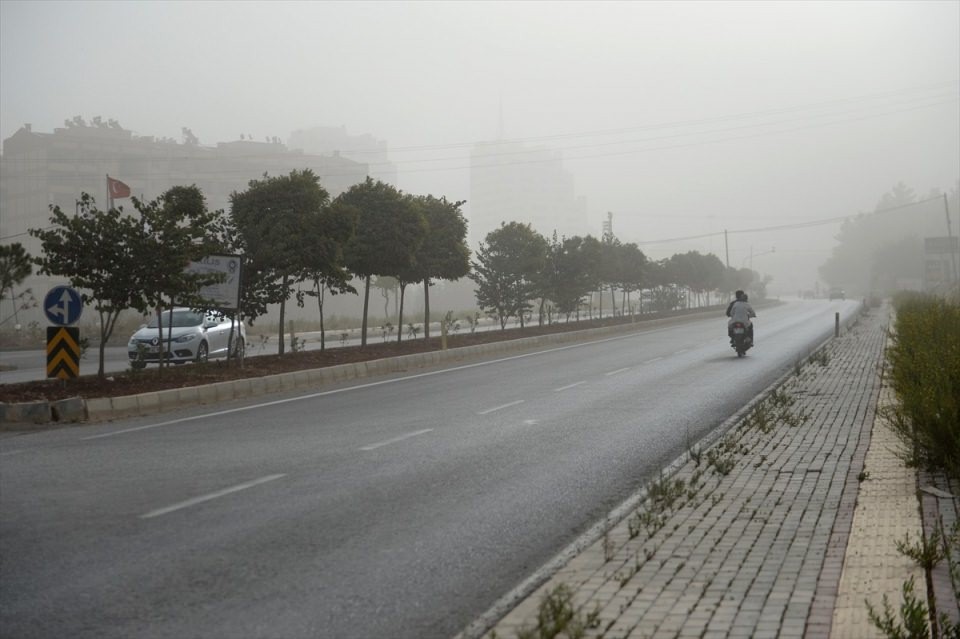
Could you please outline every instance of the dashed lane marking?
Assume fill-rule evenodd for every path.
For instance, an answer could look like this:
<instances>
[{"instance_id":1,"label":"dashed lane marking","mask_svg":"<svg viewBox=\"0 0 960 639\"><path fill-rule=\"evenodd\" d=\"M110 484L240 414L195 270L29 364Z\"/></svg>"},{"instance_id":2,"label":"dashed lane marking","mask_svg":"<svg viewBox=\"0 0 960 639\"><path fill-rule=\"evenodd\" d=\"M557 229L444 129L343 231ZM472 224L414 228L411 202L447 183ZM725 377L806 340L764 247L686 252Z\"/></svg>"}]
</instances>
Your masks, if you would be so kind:
<instances>
[{"instance_id":1,"label":"dashed lane marking","mask_svg":"<svg viewBox=\"0 0 960 639\"><path fill-rule=\"evenodd\" d=\"M248 489L261 484L276 480L286 476L285 474L276 474L267 476L228 488L205 495L197 497L162 508L151 511L141 516L142 520L157 517L231 494L237 492Z\"/></svg>"},{"instance_id":2,"label":"dashed lane marking","mask_svg":"<svg viewBox=\"0 0 960 639\"><path fill-rule=\"evenodd\" d=\"M424 429L409 433L387 440L366 446L359 448L363 451L368 451L372 450L395 443L414 437L434 431L431 429Z\"/></svg>"},{"instance_id":3,"label":"dashed lane marking","mask_svg":"<svg viewBox=\"0 0 960 639\"><path fill-rule=\"evenodd\" d=\"M484 410L477 413L479 415L484 415L510 407L523 403L526 400L517 400L512 402Z\"/></svg>"}]
</instances>

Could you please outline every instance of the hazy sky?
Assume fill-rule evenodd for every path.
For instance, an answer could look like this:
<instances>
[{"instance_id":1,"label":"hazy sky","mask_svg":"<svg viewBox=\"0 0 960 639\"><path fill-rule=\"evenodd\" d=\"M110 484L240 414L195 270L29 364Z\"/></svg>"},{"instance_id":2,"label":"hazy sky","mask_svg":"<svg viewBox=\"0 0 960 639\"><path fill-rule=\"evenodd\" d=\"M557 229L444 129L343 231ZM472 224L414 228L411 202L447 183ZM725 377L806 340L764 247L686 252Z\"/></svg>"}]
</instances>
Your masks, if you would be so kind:
<instances>
[{"instance_id":1,"label":"hazy sky","mask_svg":"<svg viewBox=\"0 0 960 639\"><path fill-rule=\"evenodd\" d=\"M868 211L900 180L924 196L931 188L954 189L960 173L960 2L455 2L65 2L0 0L0 137L7 138L26 122L47 133L73 116L114 118L137 134L181 138L180 127L189 126L204 145L239 139L240 133L287 138L295 128L345 125L351 133L369 133L388 142L403 190L466 199L469 195L467 160L472 142L503 136L562 149L579 195L586 196L595 235L606 212L613 211L615 231L625 241L643 241L812 220ZM729 263L744 266L753 250L757 270L768 270L785 286L813 283L809 274L797 275L796 260L805 255L812 273L828 253L835 226L808 233L732 234ZM693 249L724 253L722 237L641 247L654 258Z\"/></svg>"}]
</instances>

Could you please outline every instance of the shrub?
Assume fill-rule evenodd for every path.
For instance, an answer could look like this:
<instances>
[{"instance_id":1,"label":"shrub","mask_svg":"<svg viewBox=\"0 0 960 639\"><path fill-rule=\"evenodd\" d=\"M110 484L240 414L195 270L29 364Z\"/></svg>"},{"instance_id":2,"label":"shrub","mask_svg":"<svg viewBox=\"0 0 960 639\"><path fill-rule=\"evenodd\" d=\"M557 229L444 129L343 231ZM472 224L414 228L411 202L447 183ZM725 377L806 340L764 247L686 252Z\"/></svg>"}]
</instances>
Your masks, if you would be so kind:
<instances>
[{"instance_id":1,"label":"shrub","mask_svg":"<svg viewBox=\"0 0 960 639\"><path fill-rule=\"evenodd\" d=\"M887 352L892 386L898 400L897 412L899 419L892 420L894 429L907 448L907 456L930 467L942 469L955 479L960 479L960 307L934 297L911 294L898 296L895 300L897 315L893 343Z\"/></svg>"}]
</instances>

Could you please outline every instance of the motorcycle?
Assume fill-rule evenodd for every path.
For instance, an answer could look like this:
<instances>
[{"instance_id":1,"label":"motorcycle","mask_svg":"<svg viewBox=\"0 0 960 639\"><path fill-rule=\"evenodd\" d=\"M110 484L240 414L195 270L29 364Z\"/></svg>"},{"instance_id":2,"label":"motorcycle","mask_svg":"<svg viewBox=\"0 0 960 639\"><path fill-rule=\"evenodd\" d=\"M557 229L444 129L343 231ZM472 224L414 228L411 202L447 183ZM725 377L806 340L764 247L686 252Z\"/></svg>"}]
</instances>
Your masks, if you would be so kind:
<instances>
[{"instance_id":1,"label":"motorcycle","mask_svg":"<svg viewBox=\"0 0 960 639\"><path fill-rule=\"evenodd\" d=\"M731 345L736 352L738 357L743 357L745 354L753 345L747 325L741 322L732 322L730 329Z\"/></svg>"}]
</instances>

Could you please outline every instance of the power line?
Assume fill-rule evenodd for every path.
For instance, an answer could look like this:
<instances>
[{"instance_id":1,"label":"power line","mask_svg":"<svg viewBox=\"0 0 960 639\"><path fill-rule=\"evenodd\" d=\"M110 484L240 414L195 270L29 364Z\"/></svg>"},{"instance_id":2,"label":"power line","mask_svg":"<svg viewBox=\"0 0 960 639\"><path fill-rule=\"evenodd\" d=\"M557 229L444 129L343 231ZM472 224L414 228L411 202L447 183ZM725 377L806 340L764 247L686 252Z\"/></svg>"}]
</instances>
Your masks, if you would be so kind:
<instances>
[{"instance_id":1,"label":"power line","mask_svg":"<svg viewBox=\"0 0 960 639\"><path fill-rule=\"evenodd\" d=\"M804 222L782 225L723 231L697 235L656 240L638 241L636 245L644 245L661 244L686 241L721 236L727 233L731 235L762 232L801 229L826 225L844 221L857 216L886 213L912 207L929 202L942 200L942 195L888 208L876 210L870 213L862 213L851 215L839 216Z\"/></svg>"}]
</instances>

